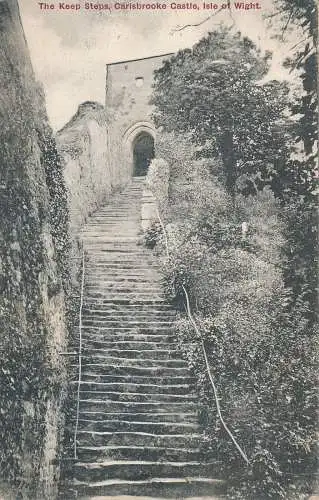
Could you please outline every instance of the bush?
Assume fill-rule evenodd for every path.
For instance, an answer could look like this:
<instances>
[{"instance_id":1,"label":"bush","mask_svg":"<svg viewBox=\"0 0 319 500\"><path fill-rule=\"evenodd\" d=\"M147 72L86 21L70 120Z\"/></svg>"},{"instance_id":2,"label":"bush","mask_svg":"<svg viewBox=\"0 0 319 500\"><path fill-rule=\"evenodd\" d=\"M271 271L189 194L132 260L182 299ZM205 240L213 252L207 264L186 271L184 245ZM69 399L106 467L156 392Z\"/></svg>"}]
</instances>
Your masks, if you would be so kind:
<instances>
[{"instance_id":1,"label":"bush","mask_svg":"<svg viewBox=\"0 0 319 500\"><path fill-rule=\"evenodd\" d=\"M186 151L184 163L179 164L184 151L176 151L184 141L170 135L166 142L166 135L158 143L171 163L170 202L165 218L170 257L163 264L166 295L181 311L175 326L176 334L185 357L196 376L199 395L208 412L206 416L205 447L220 458L230 479L229 498L258 499L302 498L310 488L308 478L315 469L315 418L316 402L314 378L316 345L307 320L307 303L300 301L291 315L290 294L285 287L282 269L282 248L286 245L278 205L268 188L253 197L236 196L235 204L226 193L217 173L219 163L197 160L194 152ZM251 461L248 469L217 418L215 401L208 377L200 341L185 313L185 301L183 286L187 290L193 314L203 338L210 366L218 391L224 419ZM248 224L248 234L242 235L242 225L244 221ZM295 479L300 472L305 475L302 481Z\"/></svg>"}]
</instances>

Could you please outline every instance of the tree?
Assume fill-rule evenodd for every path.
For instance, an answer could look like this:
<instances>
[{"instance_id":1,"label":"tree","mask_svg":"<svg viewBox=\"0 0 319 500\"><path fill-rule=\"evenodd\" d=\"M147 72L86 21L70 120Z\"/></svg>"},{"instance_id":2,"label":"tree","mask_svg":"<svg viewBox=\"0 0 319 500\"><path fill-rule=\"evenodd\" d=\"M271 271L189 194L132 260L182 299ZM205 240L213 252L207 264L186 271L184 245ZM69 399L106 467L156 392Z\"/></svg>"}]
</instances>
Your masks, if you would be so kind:
<instances>
[{"instance_id":1,"label":"tree","mask_svg":"<svg viewBox=\"0 0 319 500\"><path fill-rule=\"evenodd\" d=\"M252 42L238 33L234 34L231 29L222 26L194 46L192 50L187 49L179 52L163 65L155 74L154 94L152 101L156 108L154 115L155 123L167 130L182 133L191 132L191 140L202 148L201 154L222 158L225 184L229 193L234 197L237 190L243 190L246 194L254 193L270 181L269 166L275 163L281 164L286 153L283 147L283 115L287 101L287 85L275 81L261 83L269 68L270 52L262 56ZM244 181L240 189L238 182L239 178Z\"/></svg>"},{"instance_id":2,"label":"tree","mask_svg":"<svg viewBox=\"0 0 319 500\"><path fill-rule=\"evenodd\" d=\"M283 202L284 212L286 216L286 233L287 243L284 249L284 271L289 300L289 308L291 312L296 308L303 307L303 315L307 320L305 332L309 332L317 317L316 311L317 307L317 208L316 173L318 128L317 59L317 5L315 0L275 0L276 11L274 15L279 18L279 23L283 28L280 33L281 38L286 30L300 30L301 40L292 47L291 58L285 63L293 70L297 70L302 83L303 92L299 95L291 107L291 114L295 116L295 125L292 130L292 143L290 151L294 155L278 169L276 190Z\"/></svg>"}]
</instances>

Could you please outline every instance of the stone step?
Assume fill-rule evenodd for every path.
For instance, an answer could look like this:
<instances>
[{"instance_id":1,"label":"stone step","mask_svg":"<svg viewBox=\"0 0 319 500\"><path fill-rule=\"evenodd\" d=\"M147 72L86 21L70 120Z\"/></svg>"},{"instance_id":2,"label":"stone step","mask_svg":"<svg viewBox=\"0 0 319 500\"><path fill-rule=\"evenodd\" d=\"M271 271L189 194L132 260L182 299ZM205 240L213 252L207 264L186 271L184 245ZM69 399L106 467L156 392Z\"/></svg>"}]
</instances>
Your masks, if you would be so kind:
<instances>
[{"instance_id":1,"label":"stone step","mask_svg":"<svg viewBox=\"0 0 319 500\"><path fill-rule=\"evenodd\" d=\"M124 322L128 323L130 322L135 323L139 322L154 323L162 323L172 325L177 317L164 311L138 311L130 313L121 313L121 309L117 310L115 309L112 314L113 309L109 310L105 308L101 308L99 311L91 309L92 310L82 307L82 319L101 321L99 322L115 322L113 323Z\"/></svg>"},{"instance_id":2,"label":"stone step","mask_svg":"<svg viewBox=\"0 0 319 500\"><path fill-rule=\"evenodd\" d=\"M102 275L100 274L93 277L91 273L86 279L85 282L86 286L94 286L114 287L114 285L124 285L126 286L134 284L138 284L139 285L144 284L148 289L150 286L150 284L156 284L160 289L161 285L161 281L159 277L148 275L150 276L142 275L137 276L124 274L122 275L114 275L114 273L106 274Z\"/></svg>"},{"instance_id":3,"label":"stone step","mask_svg":"<svg viewBox=\"0 0 319 500\"><path fill-rule=\"evenodd\" d=\"M164 307L167 305L165 304L153 306L152 305L148 306L139 305L135 304L134 306L128 304L123 306L120 304L109 304L108 308L103 307L97 305L95 308L93 304L91 307L84 306L81 313L86 314L95 315L105 317L111 316L117 319L122 318L127 318L144 317L148 319L151 315L155 319L162 318L162 317L171 319L176 317L176 312L170 308Z\"/></svg>"},{"instance_id":4,"label":"stone step","mask_svg":"<svg viewBox=\"0 0 319 500\"><path fill-rule=\"evenodd\" d=\"M116 364L112 365L107 365L104 363L84 363L86 364L82 367L83 373L88 373L86 372L94 373L101 376L106 375L113 375L111 376L119 375L133 377L137 375L149 377L151 376L162 377L189 377L189 370L185 367L180 368L174 367L166 367L152 366L148 367L144 366L129 366ZM78 365L71 364L70 368L74 368L77 369Z\"/></svg>"},{"instance_id":5,"label":"stone step","mask_svg":"<svg viewBox=\"0 0 319 500\"><path fill-rule=\"evenodd\" d=\"M107 204L100 208L93 218L95 220L96 217L113 211L113 210L120 211L130 211L131 213L135 212L138 213L138 210L136 206L137 202L142 194L136 190L136 193L130 193L124 194L116 200L112 200L112 204Z\"/></svg>"},{"instance_id":6,"label":"stone step","mask_svg":"<svg viewBox=\"0 0 319 500\"><path fill-rule=\"evenodd\" d=\"M167 461L185 462L190 461L196 461L200 460L201 453L199 449L175 448L169 448L137 446L111 446L107 447L103 446L80 446L77 450L78 459L82 462L86 462L93 461L98 462L106 460L130 460L153 461L161 461L164 455Z\"/></svg>"},{"instance_id":7,"label":"stone step","mask_svg":"<svg viewBox=\"0 0 319 500\"><path fill-rule=\"evenodd\" d=\"M141 243L142 239L141 240L142 235L139 235L137 231L136 231L134 236L130 234L131 242L125 241L127 237L127 232L120 234L118 228L113 227L112 229L104 227L104 237L96 238L97 237L82 236L83 245L90 251L99 253L103 252L108 253L130 254L133 256L131 257L140 256L145 262L154 260L152 254L148 253L145 248ZM117 241L116 238L122 238Z\"/></svg>"},{"instance_id":8,"label":"stone step","mask_svg":"<svg viewBox=\"0 0 319 500\"><path fill-rule=\"evenodd\" d=\"M139 215L135 213L131 213L130 217L135 222L133 222L126 217L124 221L122 216L118 219L114 220L114 219L108 218L103 215L99 215L96 219L92 219L89 225L83 227L82 234L86 234L86 232L90 233L91 231L95 231L103 235L103 228L110 226L115 226L121 229L124 235L127 234L123 231L126 229L131 232L135 232L140 231L139 222ZM99 222L99 219L103 221L103 223Z\"/></svg>"},{"instance_id":9,"label":"stone step","mask_svg":"<svg viewBox=\"0 0 319 500\"><path fill-rule=\"evenodd\" d=\"M117 326L104 326L104 322L103 325L97 325L93 326L83 324L81 328L83 332L88 334L91 333L97 335L101 335L110 333L114 334L121 333L144 333L148 335L160 333L170 335L174 331L173 326L167 325L163 325L155 326L149 325L143 326L143 323L136 326L127 326L129 325L119 326L117 322Z\"/></svg>"},{"instance_id":10,"label":"stone step","mask_svg":"<svg viewBox=\"0 0 319 500\"><path fill-rule=\"evenodd\" d=\"M122 228L128 226L132 230L134 229L138 231L140 228L139 220L140 222L140 213L137 212L135 207L128 207L122 211L122 210L116 207L112 210L101 212L95 215L94 219L92 220L93 226L90 223L90 226L82 227L84 235L87 228L96 227L100 230L106 225L111 224L121 225ZM131 203L134 204L134 201Z\"/></svg>"},{"instance_id":11,"label":"stone step","mask_svg":"<svg viewBox=\"0 0 319 500\"><path fill-rule=\"evenodd\" d=\"M113 222L105 222L101 221L99 227L105 238L105 244L111 247L124 246L129 250L143 252L145 256L149 257L150 255L145 254L145 248L140 245L142 233L139 230L138 225L131 219L121 220L118 225ZM85 247L89 248L100 245L101 241L97 240L89 235L89 233L82 233L81 238ZM130 245L126 244L124 238L129 237L133 239ZM128 234L127 230L132 227L134 226L133 230ZM117 242L116 238L121 238L124 240ZM118 216L115 220L118 221ZM112 239L113 235L115 239Z\"/></svg>"},{"instance_id":12,"label":"stone step","mask_svg":"<svg viewBox=\"0 0 319 500\"><path fill-rule=\"evenodd\" d=\"M88 250L91 255L96 254L105 253L111 257L115 254L132 256L130 257L134 258L149 259L149 255L145 255L145 253L140 249L141 247L137 245L137 236L135 239L135 248L131 245L124 244L124 243L118 244L112 243L112 244L106 241L96 241L93 237L91 241L88 239L83 239L84 246L88 248Z\"/></svg>"},{"instance_id":13,"label":"stone step","mask_svg":"<svg viewBox=\"0 0 319 500\"><path fill-rule=\"evenodd\" d=\"M174 325L172 319L168 319L164 317L160 318L161 317L153 318L150 316L145 316L143 320L139 317L131 317L131 318L120 316L116 318L112 316L107 317L95 316L82 313L82 324L85 326L90 326L93 328L137 328L135 327L143 328L166 328L170 331Z\"/></svg>"},{"instance_id":14,"label":"stone step","mask_svg":"<svg viewBox=\"0 0 319 500\"><path fill-rule=\"evenodd\" d=\"M152 270L146 268L144 262L134 263L123 260L114 261L96 258L93 260L87 261L85 270L86 272L86 276L116 276L121 276L125 277L133 275L140 276L154 276L159 279L162 279L163 275L160 269L152 266Z\"/></svg>"},{"instance_id":15,"label":"stone step","mask_svg":"<svg viewBox=\"0 0 319 500\"><path fill-rule=\"evenodd\" d=\"M82 380L80 384L81 388L81 391L89 391L108 392L154 394L167 394L188 395L192 393L192 389L190 385L186 384L179 384L175 385L169 384L165 385L161 384L138 384L128 381L125 383L108 382L110 383L90 382L84 381ZM71 383L71 387L77 386L79 382L75 381Z\"/></svg>"},{"instance_id":16,"label":"stone step","mask_svg":"<svg viewBox=\"0 0 319 500\"><path fill-rule=\"evenodd\" d=\"M135 269L127 270L119 270L116 274L113 269L105 269L96 271L86 270L85 283L87 286L93 284L108 286L121 285L134 285L136 284L140 286L143 284L147 288L149 288L151 283L152 284L161 289L162 287L162 278L159 273L148 273L144 271L138 274L137 275Z\"/></svg>"},{"instance_id":17,"label":"stone step","mask_svg":"<svg viewBox=\"0 0 319 500\"><path fill-rule=\"evenodd\" d=\"M101 224L97 223L95 219L92 219L89 224L84 227L81 233L81 234L85 235L88 234L93 234L98 236L102 236L106 234L104 230L105 226L112 225L116 226L121 228L123 233L128 234L123 230L126 229L132 233L136 233L136 227L135 225L127 224L120 223L116 221L106 221L105 223ZM133 214L136 218L138 222L138 215Z\"/></svg>"},{"instance_id":18,"label":"stone step","mask_svg":"<svg viewBox=\"0 0 319 500\"><path fill-rule=\"evenodd\" d=\"M118 242L117 238L123 238L123 242L125 243L125 237L140 237L143 233L140 222L140 211L132 210L131 207L123 210L117 209L107 212L97 214L94 218L88 225L84 226L80 234L83 239L91 234L98 237L109 237L114 236L114 242ZM111 238L108 242L112 243ZM131 242L134 246L135 241Z\"/></svg>"},{"instance_id":19,"label":"stone step","mask_svg":"<svg viewBox=\"0 0 319 500\"><path fill-rule=\"evenodd\" d=\"M135 318L127 318L125 319L122 317L115 319L111 317L105 318L97 316L82 314L82 324L86 326L95 326L99 328L104 327L109 328L120 327L118 326L130 328L140 327L144 328L151 327L151 328L162 327L172 328L173 324L172 320L169 321L163 318L158 318L156 321L152 318L146 318L143 320Z\"/></svg>"},{"instance_id":20,"label":"stone step","mask_svg":"<svg viewBox=\"0 0 319 500\"><path fill-rule=\"evenodd\" d=\"M110 277L116 281L123 281L127 280L130 281L142 279L148 280L155 279L160 285L162 282L162 275L158 272L151 272L146 270L140 269L141 270L131 269L113 268L107 267L102 270L100 269L94 269L92 268L86 269L87 275L87 280L101 280L103 281L110 280Z\"/></svg>"},{"instance_id":21,"label":"stone step","mask_svg":"<svg viewBox=\"0 0 319 500\"><path fill-rule=\"evenodd\" d=\"M170 339L169 343L176 342L176 338L174 335L174 329L167 327L168 328L153 327L147 328L138 326L129 328L116 326L107 328L105 327L96 327L83 325L81 328L82 335L82 339L86 340L103 341L135 340L154 339L166 340ZM78 334L79 332L79 328L77 328Z\"/></svg>"},{"instance_id":22,"label":"stone step","mask_svg":"<svg viewBox=\"0 0 319 500\"><path fill-rule=\"evenodd\" d=\"M80 399L80 411L102 411L117 412L142 413L144 412L149 413L150 411L156 413L166 413L193 412L197 410L196 404L192 402L171 402L155 401L149 402L127 401L114 401L110 399L101 400L98 395L94 395L94 399Z\"/></svg>"},{"instance_id":23,"label":"stone step","mask_svg":"<svg viewBox=\"0 0 319 500\"><path fill-rule=\"evenodd\" d=\"M103 349L99 348L95 349L91 347L86 347L83 351L83 355L88 358L97 359L102 357L109 358L109 357L124 358L136 361L140 359L145 360L143 359L165 361L178 360L180 357L180 350L165 348L167 349L145 349L147 348L139 349L115 349L117 348Z\"/></svg>"},{"instance_id":24,"label":"stone step","mask_svg":"<svg viewBox=\"0 0 319 500\"><path fill-rule=\"evenodd\" d=\"M77 427L81 430L96 432L117 432L121 431L126 432L144 432L153 433L157 435L164 434L187 434L197 432L199 431L199 425L195 422L184 423L180 422L175 423L174 421L164 422L143 422L142 418L138 421L128 421L124 419L120 420L97 420L87 419L81 412Z\"/></svg>"},{"instance_id":25,"label":"stone step","mask_svg":"<svg viewBox=\"0 0 319 500\"><path fill-rule=\"evenodd\" d=\"M136 233L132 231L131 235L126 234L125 236L117 235L111 235L103 229L99 232L95 230L86 231L82 233L82 238L83 242L88 241L93 245L98 244L96 245L107 243L113 245L114 247L119 246L126 246L131 248L133 243L134 246L137 240Z\"/></svg>"},{"instance_id":26,"label":"stone step","mask_svg":"<svg viewBox=\"0 0 319 500\"><path fill-rule=\"evenodd\" d=\"M140 218L138 213L134 212L128 213L129 209L122 210L115 207L113 210L113 208L102 210L96 215L94 217L94 222L102 225L104 221L111 221L113 220L120 224L121 221L125 222L129 221L139 223Z\"/></svg>"},{"instance_id":27,"label":"stone step","mask_svg":"<svg viewBox=\"0 0 319 500\"><path fill-rule=\"evenodd\" d=\"M138 236L136 228L132 228L131 230L124 231L123 225L121 223L122 231L121 233L115 230L120 224L109 223L105 223L99 227L92 227L88 230L86 230L81 233L82 241L86 242L87 241L93 244L105 243L116 246L117 245L123 245L129 247L135 247L139 243Z\"/></svg>"},{"instance_id":28,"label":"stone step","mask_svg":"<svg viewBox=\"0 0 319 500\"><path fill-rule=\"evenodd\" d=\"M82 374L82 382L117 383L147 384L160 384L163 386L167 385L188 384L193 385L195 382L195 378L190 376L188 372L188 376L183 375L167 376L153 375L150 373L146 375L134 374L130 373L118 374L108 374L104 375L88 371L87 367L83 367Z\"/></svg>"},{"instance_id":29,"label":"stone step","mask_svg":"<svg viewBox=\"0 0 319 500\"><path fill-rule=\"evenodd\" d=\"M127 268L131 271L137 268L145 270L145 264L150 266L153 264L151 262L147 262L143 256L136 254L132 255L125 252L121 252L123 253L107 250L103 253L103 251L95 252L87 251L88 258L90 259L90 263L94 264L102 273L107 275L110 269L114 268L115 264L119 264L118 269L122 269L124 273ZM125 260L125 265L123 264Z\"/></svg>"},{"instance_id":30,"label":"stone step","mask_svg":"<svg viewBox=\"0 0 319 500\"><path fill-rule=\"evenodd\" d=\"M162 313L168 312L168 314L176 314L176 311L172 307L172 306L165 301L155 302L150 297L148 301L143 301L140 303L133 303L131 305L129 301L127 301L122 304L117 301L112 305L111 301L106 301L107 308L102 304L96 304L96 307L94 307L94 303L87 305L89 306L84 305L84 310L98 310L103 311L103 310L107 313L110 311L116 312L117 309L120 314L133 314L138 313L149 314L150 312L157 313L157 312Z\"/></svg>"},{"instance_id":31,"label":"stone step","mask_svg":"<svg viewBox=\"0 0 319 500\"><path fill-rule=\"evenodd\" d=\"M98 255L87 251L88 258L86 271L91 272L100 272L104 275L108 275L114 271L122 272L123 274L130 273L137 271L147 273L146 265L152 267L152 263L147 261L142 257L132 257L127 254L118 255L114 255L114 253L110 252L104 254L100 252ZM159 268L155 267L153 272L157 275L161 275L161 272Z\"/></svg>"},{"instance_id":32,"label":"stone step","mask_svg":"<svg viewBox=\"0 0 319 500\"><path fill-rule=\"evenodd\" d=\"M120 203L110 206L106 206L94 214L94 217L92 217L87 225L83 227L83 231L91 227L91 223L96 224L100 224L100 227L102 227L104 221L108 222L113 221L119 223L121 220L125 225L125 222L130 221L136 222L136 224L131 224L130 227L132 229L137 227L140 228L140 224L139 224L141 215L140 208L142 208L137 206L140 202L136 200L132 199L121 200ZM118 215L115 221L114 216Z\"/></svg>"},{"instance_id":33,"label":"stone step","mask_svg":"<svg viewBox=\"0 0 319 500\"><path fill-rule=\"evenodd\" d=\"M121 294L116 295L108 293L107 296L103 297L85 296L84 299L84 306L87 307L91 305L102 306L102 305L106 306L109 304L130 305L159 305L164 304L164 299L161 297L154 297L150 298L150 296L146 294L131 294L131 296L119 295Z\"/></svg>"},{"instance_id":34,"label":"stone step","mask_svg":"<svg viewBox=\"0 0 319 500\"><path fill-rule=\"evenodd\" d=\"M134 221L138 224L140 217L140 211L135 208L136 200L132 199L130 200L126 200L128 206L124 207L119 206L121 205L116 205L111 207L107 207L95 213L94 217L92 219L95 223L99 222L103 222L105 220L110 221L114 219L118 222L121 220L126 221L131 220L129 221Z\"/></svg>"},{"instance_id":35,"label":"stone step","mask_svg":"<svg viewBox=\"0 0 319 500\"><path fill-rule=\"evenodd\" d=\"M112 240L114 243L114 248L118 245L125 246L129 247L129 238L131 241L130 245L136 247L140 247L140 243L142 240L142 234L141 236L135 227L134 230L131 230L127 227L123 227L123 224L119 225L113 224L103 224L103 227L99 226L100 233L97 232L98 226L90 231L86 231L81 237L81 239L86 247L91 247L91 243L96 244L94 243L100 244L113 245Z\"/></svg>"},{"instance_id":36,"label":"stone step","mask_svg":"<svg viewBox=\"0 0 319 500\"><path fill-rule=\"evenodd\" d=\"M135 368L139 367L147 369L150 368L156 370L161 370L162 368L173 369L188 369L185 360L181 359L173 359L139 358L138 359L134 358L106 355L102 353L91 355L85 352L82 356L82 361L83 365L87 366L89 364L107 364L109 367L114 366L124 366L128 368Z\"/></svg>"},{"instance_id":37,"label":"stone step","mask_svg":"<svg viewBox=\"0 0 319 500\"><path fill-rule=\"evenodd\" d=\"M86 268L89 271L98 271L102 269L103 271L107 272L111 270L125 273L126 271L131 272L150 272L150 268L146 266L144 260L139 262L131 261L108 260L106 261L102 259L91 259L89 256ZM160 272L160 269L158 265L152 265L151 271Z\"/></svg>"},{"instance_id":38,"label":"stone step","mask_svg":"<svg viewBox=\"0 0 319 500\"><path fill-rule=\"evenodd\" d=\"M152 341L159 342L166 345L161 346L162 349L176 349L177 341L172 329L162 329L162 330L141 332L139 327L135 327L123 330L121 327L115 327L108 329L103 329L94 327L84 326L81 328L83 345L90 345L94 347L93 343L98 343L101 348L105 348L104 344L111 342L120 342L120 348L124 347L124 341ZM79 331L78 329L76 340L75 346L78 346L79 342ZM112 348L116 348L115 343Z\"/></svg>"},{"instance_id":39,"label":"stone step","mask_svg":"<svg viewBox=\"0 0 319 500\"><path fill-rule=\"evenodd\" d=\"M100 314L97 312L90 312L86 309L82 308L82 320L93 321L97 321L102 322L107 325L110 323L116 323L117 325L122 322L126 324L133 323L147 324L152 323L155 327L155 323L163 324L160 326L164 326L167 324L168 327L174 326L175 317L171 315L167 315L164 313L150 312L149 314L140 312L133 313L132 315L126 314L121 314L120 311L116 311L116 314L106 314L102 309Z\"/></svg>"},{"instance_id":40,"label":"stone step","mask_svg":"<svg viewBox=\"0 0 319 500\"><path fill-rule=\"evenodd\" d=\"M164 276L162 271L157 262L153 263L153 258L152 260L149 255L146 261L145 257L142 261L136 262L136 267L132 267L133 262L121 261L123 262L117 261L112 262L108 261L94 261L86 260L86 271L90 274L94 275L98 275L102 271L107 273L111 271L116 275L130 275L130 274L134 275ZM148 266L148 262L152 262L152 266Z\"/></svg>"},{"instance_id":41,"label":"stone step","mask_svg":"<svg viewBox=\"0 0 319 500\"><path fill-rule=\"evenodd\" d=\"M139 243L138 237L136 235L135 242L130 245L124 243L118 244L105 241L105 242L92 241L88 241L84 240L83 243L89 254L94 255L95 253L103 256L103 258L107 256L111 259L118 256L120 257L127 256L132 261L139 259L145 263L153 261L152 254L146 253L142 246ZM116 229L113 231L117 233Z\"/></svg>"},{"instance_id":42,"label":"stone step","mask_svg":"<svg viewBox=\"0 0 319 500\"><path fill-rule=\"evenodd\" d=\"M142 251L140 246L137 244L135 248L130 245L113 245L105 243L94 244L90 242L86 245L84 241L85 249L88 255L88 264L95 263L95 258L100 264L99 259L107 264L112 265L116 263L121 263L122 258L127 257L126 265L133 266L138 263L144 268L153 262L152 256L148 254L147 255Z\"/></svg>"},{"instance_id":43,"label":"stone step","mask_svg":"<svg viewBox=\"0 0 319 500\"><path fill-rule=\"evenodd\" d=\"M95 221L95 226L92 226L92 229L101 232L106 236L125 237L130 236L135 238L135 242L131 243L135 245L140 243L141 238L142 234L139 224L138 217L134 216L132 217L122 216L118 215L119 216L101 217ZM84 232L80 234L82 241L89 237L89 233ZM90 246L90 241L86 243L86 246Z\"/></svg>"},{"instance_id":44,"label":"stone step","mask_svg":"<svg viewBox=\"0 0 319 500\"><path fill-rule=\"evenodd\" d=\"M109 243L118 243L131 244L135 245L137 240L136 239L139 232L138 221L136 225L131 223L131 221L126 223L115 221L107 220L101 224L96 224L85 228L80 234L83 240L88 238L98 242L100 240L105 238ZM121 228L121 232L115 232L113 228ZM126 218L124 213L125 220ZM115 237L112 239L110 238Z\"/></svg>"},{"instance_id":45,"label":"stone step","mask_svg":"<svg viewBox=\"0 0 319 500\"><path fill-rule=\"evenodd\" d=\"M105 236L109 236L114 233L115 238L120 236L121 237L129 236L133 235L136 239L141 233L138 215L134 214L128 216L126 213L116 215L115 213L109 216L105 215L101 215L95 219L93 224L89 227L85 228L80 235L84 238L91 233L97 233Z\"/></svg>"},{"instance_id":46,"label":"stone step","mask_svg":"<svg viewBox=\"0 0 319 500\"><path fill-rule=\"evenodd\" d=\"M155 275L151 275L141 274L137 276L131 275L124 273L115 275L112 270L109 272L101 271L95 276L90 275L92 274L87 274L85 280L85 286L88 287L96 286L105 288L106 287L112 288L115 286L138 287L145 286L146 289L153 288L162 291L162 281L161 277Z\"/></svg>"},{"instance_id":47,"label":"stone step","mask_svg":"<svg viewBox=\"0 0 319 500\"><path fill-rule=\"evenodd\" d=\"M135 322L140 321L156 323L165 323L172 324L176 318L176 314L166 311L156 310L156 308L152 309L138 310L134 312L134 308L130 314L130 311L125 312L125 306L130 304L125 304L121 308L119 303L119 308L117 309L110 306L110 308L101 306L99 310L89 309L85 305L82 309L82 317L89 319L94 319L98 321L106 321L119 322L117 321Z\"/></svg>"},{"instance_id":48,"label":"stone step","mask_svg":"<svg viewBox=\"0 0 319 500\"><path fill-rule=\"evenodd\" d=\"M160 287L155 285L151 285L147 286L146 283L139 282L131 283L118 283L114 282L113 285L106 285L101 283L97 283L93 285L85 284L84 292L86 296L106 297L115 295L120 294L125 297L137 297L141 296L146 298L150 296L154 296L157 298L163 298L163 292Z\"/></svg>"},{"instance_id":49,"label":"stone step","mask_svg":"<svg viewBox=\"0 0 319 500\"><path fill-rule=\"evenodd\" d=\"M195 461L179 462L171 462L167 461L163 462L135 460L104 460L106 461L89 463L85 462L79 462L74 464L74 475L77 480L101 481L106 478L111 479L120 478L130 480L144 479L161 476L166 477L172 477L181 476L183 477L201 475L209 477L213 477L216 472L217 467L217 463L203 463Z\"/></svg>"},{"instance_id":50,"label":"stone step","mask_svg":"<svg viewBox=\"0 0 319 500\"><path fill-rule=\"evenodd\" d=\"M151 433L142 431L138 432L132 432L127 430L110 432L104 431L97 431L79 430L77 434L77 441L79 446L106 446L113 445L132 446L157 446L165 448L172 447L193 448L198 448L201 439L201 435L193 432L189 433Z\"/></svg>"},{"instance_id":51,"label":"stone step","mask_svg":"<svg viewBox=\"0 0 319 500\"><path fill-rule=\"evenodd\" d=\"M198 412L176 413L163 413L159 414L153 413L124 413L118 412L114 413L106 412L97 412L81 411L80 417L81 421L88 421L97 423L101 422L104 425L111 422L120 425L124 422L124 425L154 425L154 429L148 432L154 432L165 434L169 433L180 434L184 429L184 432L189 432L193 425L198 426ZM69 414L73 416L73 420L75 423L76 408ZM145 429L137 429L137 431L145 431ZM126 426L123 430L129 430ZM161 430L161 426L163 426L163 430ZM179 432L175 431L179 428Z\"/></svg>"},{"instance_id":52,"label":"stone step","mask_svg":"<svg viewBox=\"0 0 319 500\"><path fill-rule=\"evenodd\" d=\"M102 207L92 216L90 220L94 220L102 214L107 213L113 210L127 210L131 212L131 214L140 212L138 205L140 204L141 196L142 196L141 192L137 190L132 192L122 193L120 197L112 199L112 203L107 203Z\"/></svg>"},{"instance_id":53,"label":"stone step","mask_svg":"<svg viewBox=\"0 0 319 500\"><path fill-rule=\"evenodd\" d=\"M169 349L172 345L176 346L176 337L172 334L162 334L158 333L154 334L143 334L131 332L130 333L117 331L115 336L113 332L101 334L93 334L89 332L82 332L82 339L84 345L100 346L105 349L111 342L115 346L118 344L119 347L123 346L125 343L130 344L134 347L134 344L143 343L158 343L161 347L164 343ZM78 338L75 344L78 347Z\"/></svg>"},{"instance_id":54,"label":"stone step","mask_svg":"<svg viewBox=\"0 0 319 500\"><path fill-rule=\"evenodd\" d=\"M124 350L136 350L139 352L143 350L156 351L162 350L166 349L166 352L170 352L176 349L176 342L167 343L161 342L125 341L118 341L113 337L108 341L102 340L97 340L89 338L82 339L83 345L84 350L94 349L105 350L116 349L122 352ZM180 350L177 351L180 353Z\"/></svg>"},{"instance_id":55,"label":"stone step","mask_svg":"<svg viewBox=\"0 0 319 500\"><path fill-rule=\"evenodd\" d=\"M105 480L98 482L84 483L86 482L77 482L73 486L77 493L86 496L75 497L79 500L114 500L117 498L120 500L159 500L160 498L171 499L210 500L222 500L222 496L225 492L225 484L223 480L200 477L175 478L155 477L143 480L135 480L127 481L119 479L115 480ZM69 495L62 500L70 499Z\"/></svg>"},{"instance_id":56,"label":"stone step","mask_svg":"<svg viewBox=\"0 0 319 500\"><path fill-rule=\"evenodd\" d=\"M86 304L96 303L99 304L106 304L110 302L127 303L149 303L151 299L152 303L162 303L164 300L164 296L159 294L150 294L139 291L124 292L118 291L109 291L107 290L103 292L96 292L90 291L85 294L84 299ZM149 298L152 297L152 299Z\"/></svg>"},{"instance_id":57,"label":"stone step","mask_svg":"<svg viewBox=\"0 0 319 500\"><path fill-rule=\"evenodd\" d=\"M149 276L150 277L141 276L137 278L132 278L125 276L118 278L114 277L112 273L108 275L104 274L97 278L86 277L85 282L85 289L88 290L95 288L105 290L105 289L110 290L118 289L122 291L126 289L129 291L138 289L139 290L144 290L153 293L162 293L162 286L159 279Z\"/></svg>"},{"instance_id":58,"label":"stone step","mask_svg":"<svg viewBox=\"0 0 319 500\"><path fill-rule=\"evenodd\" d=\"M119 392L112 390L113 391L84 390L81 385L80 398L82 400L93 400L121 402L131 402L135 403L137 402L158 403L162 402L167 403L183 403L194 402L198 399L194 395L188 394L170 394L156 393L128 392Z\"/></svg>"}]
</instances>

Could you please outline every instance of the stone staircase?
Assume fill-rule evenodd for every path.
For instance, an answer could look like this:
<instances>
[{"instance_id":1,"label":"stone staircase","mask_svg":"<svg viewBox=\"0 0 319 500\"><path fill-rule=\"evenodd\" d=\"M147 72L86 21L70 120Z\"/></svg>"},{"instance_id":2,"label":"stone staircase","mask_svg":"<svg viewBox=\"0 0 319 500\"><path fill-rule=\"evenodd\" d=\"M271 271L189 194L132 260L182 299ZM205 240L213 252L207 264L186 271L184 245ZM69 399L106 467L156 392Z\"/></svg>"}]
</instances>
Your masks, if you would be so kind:
<instances>
[{"instance_id":1,"label":"stone staircase","mask_svg":"<svg viewBox=\"0 0 319 500\"><path fill-rule=\"evenodd\" d=\"M67 480L69 493L62 498L71 499L71 490L75 498L116 498L122 495L143 496L162 498L184 498L205 495L214 500L223 490L223 481L216 479L219 465L205 456L200 448L201 432L198 420L198 402L192 388L193 378L176 345L171 326L175 313L163 298L160 274L153 253L138 243L141 220L141 205L143 189L143 178L134 178L123 193L116 195L110 204L101 209L91 218L82 235L87 257L86 262L82 336L83 340L82 379L80 389L79 424L77 436L77 458L72 465Z\"/></svg>"}]
</instances>

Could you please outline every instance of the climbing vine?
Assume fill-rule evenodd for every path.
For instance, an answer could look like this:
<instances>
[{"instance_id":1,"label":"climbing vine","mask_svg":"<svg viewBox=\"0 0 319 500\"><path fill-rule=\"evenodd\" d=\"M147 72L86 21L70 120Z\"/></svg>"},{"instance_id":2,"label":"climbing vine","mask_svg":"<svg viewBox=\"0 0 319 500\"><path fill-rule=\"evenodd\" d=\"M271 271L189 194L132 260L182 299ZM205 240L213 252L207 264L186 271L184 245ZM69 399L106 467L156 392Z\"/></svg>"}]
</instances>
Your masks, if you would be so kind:
<instances>
[{"instance_id":1,"label":"climbing vine","mask_svg":"<svg viewBox=\"0 0 319 500\"><path fill-rule=\"evenodd\" d=\"M1 355L0 378L0 474L9 481L18 495L28 498L36 498L45 434L48 401L57 399L63 386L63 363L62 359L58 372L51 362L49 341L52 336L46 317L46 309L51 298L62 295L62 281L66 291L68 287L67 264L68 246L66 197L61 168L50 129L43 113L44 102L34 102L24 88L20 88L9 118L5 121L0 133L1 142L4 146L1 152L1 163L4 167L1 172L0 220L0 237L1 259L0 275L1 297L0 301Z\"/></svg>"}]
</instances>

